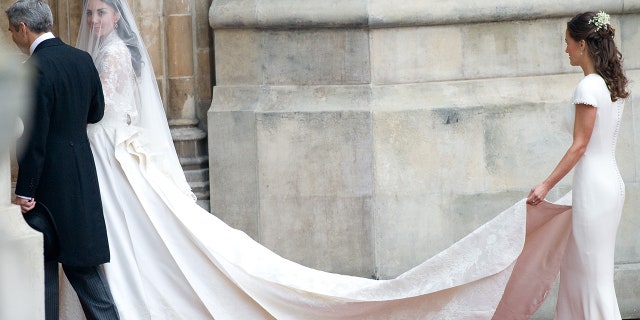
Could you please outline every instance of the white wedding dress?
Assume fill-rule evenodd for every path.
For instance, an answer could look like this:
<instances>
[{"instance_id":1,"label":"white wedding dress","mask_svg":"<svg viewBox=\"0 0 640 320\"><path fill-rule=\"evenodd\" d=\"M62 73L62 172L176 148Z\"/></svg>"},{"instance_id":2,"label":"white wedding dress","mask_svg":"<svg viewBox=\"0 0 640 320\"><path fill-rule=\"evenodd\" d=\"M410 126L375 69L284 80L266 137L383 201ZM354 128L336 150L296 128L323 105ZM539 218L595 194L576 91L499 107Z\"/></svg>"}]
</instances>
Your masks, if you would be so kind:
<instances>
[{"instance_id":1,"label":"white wedding dress","mask_svg":"<svg viewBox=\"0 0 640 320\"><path fill-rule=\"evenodd\" d=\"M132 28L126 42L116 33L98 37L81 28L78 45L92 54L102 80L106 105L105 116L99 123L89 126L88 133L96 163L111 251L111 262L103 266L122 320L158 319L177 320L207 319L228 320L289 319L293 320L340 319L526 319L538 309L556 279L571 226L571 207L546 202L532 208L521 200L450 247L394 279L376 280L330 273L312 269L282 258L238 230L232 228L196 204L180 169L171 141L150 62L134 24L126 23L134 20L125 2L116 1L121 9L118 32ZM61 320L83 319L82 312L70 287L64 282L61 286ZM144 69L136 75L131 46L142 48L141 63ZM571 203L570 194L560 202ZM159 109L159 116L153 117L154 108Z\"/></svg>"},{"instance_id":2,"label":"white wedding dress","mask_svg":"<svg viewBox=\"0 0 640 320\"><path fill-rule=\"evenodd\" d=\"M130 52L116 34L105 39L95 58L103 83L107 107L103 121L89 127L89 137L96 162L109 238L112 260L103 266L122 319L220 319L492 319L506 289L506 295L496 319L511 318L511 314L531 316L544 300L557 275L570 223L570 207L546 203L528 209L523 199L446 250L394 279L378 280L328 273L308 268L280 257L239 231L228 226L213 215L199 207L191 196L163 168L161 156L150 154L145 130L136 126L138 115L135 100L136 78L129 64L117 63ZM69 289L61 306L62 319L78 319L80 309L72 303ZM509 280L514 268L522 277Z\"/></svg>"}]
</instances>

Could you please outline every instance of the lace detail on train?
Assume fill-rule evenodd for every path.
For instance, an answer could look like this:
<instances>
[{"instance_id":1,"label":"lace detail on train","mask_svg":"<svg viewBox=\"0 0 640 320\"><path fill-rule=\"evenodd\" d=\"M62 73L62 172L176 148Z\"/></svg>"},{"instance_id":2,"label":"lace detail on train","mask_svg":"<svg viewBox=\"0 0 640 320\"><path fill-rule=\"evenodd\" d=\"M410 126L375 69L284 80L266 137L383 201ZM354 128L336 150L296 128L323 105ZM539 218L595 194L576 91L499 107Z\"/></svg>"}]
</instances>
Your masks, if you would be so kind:
<instances>
[{"instance_id":1,"label":"lace detail on train","mask_svg":"<svg viewBox=\"0 0 640 320\"><path fill-rule=\"evenodd\" d=\"M290 320L485 319L528 319L543 300L557 275L571 220L571 208L545 203L532 208L522 199L448 248L400 276L389 280L377 280L330 273L309 268L279 256L241 231L233 228L200 207L184 191L189 190L175 152L151 64L126 1L114 0L121 10L118 31L122 36L119 41L115 32L104 39L93 34L84 17L80 24L78 47L92 53L100 72L107 101L107 117L90 128L89 136L96 164L111 252L111 262L103 266L122 320L242 319L263 320ZM130 49L140 51L143 68L136 78L132 65ZM72 309L63 300L60 319L82 319L69 314Z\"/></svg>"}]
</instances>

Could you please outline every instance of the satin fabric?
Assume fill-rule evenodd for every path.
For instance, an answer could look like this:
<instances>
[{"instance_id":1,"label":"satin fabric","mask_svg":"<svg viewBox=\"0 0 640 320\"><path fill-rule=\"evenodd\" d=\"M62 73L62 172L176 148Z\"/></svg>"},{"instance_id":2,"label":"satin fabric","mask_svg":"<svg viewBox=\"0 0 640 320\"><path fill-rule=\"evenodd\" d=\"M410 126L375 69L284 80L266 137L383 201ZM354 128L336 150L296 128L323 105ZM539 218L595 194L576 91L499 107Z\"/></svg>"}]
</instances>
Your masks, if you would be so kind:
<instances>
[{"instance_id":1,"label":"satin fabric","mask_svg":"<svg viewBox=\"0 0 640 320\"><path fill-rule=\"evenodd\" d=\"M571 207L547 203L534 207L527 206L524 198L450 247L394 279L376 280L331 273L315 270L280 257L239 230L234 229L198 206L190 194L173 149L153 73L138 30L126 2L118 0L109 0L120 15L117 32L95 37L83 21L78 42L93 56L105 89L106 111L102 121L87 128L96 163L111 252L111 262L103 266L122 319L215 319L219 320L258 319L457 319L525 318L534 313L546 296L558 272L571 220ZM68 287L64 285L60 319L82 319L81 311Z\"/></svg>"},{"instance_id":2,"label":"satin fabric","mask_svg":"<svg viewBox=\"0 0 640 320\"><path fill-rule=\"evenodd\" d=\"M112 253L112 262L105 265L105 272L122 319L393 319L528 319L544 300L558 273L571 222L571 207L546 203L533 207L521 200L447 249L394 279L376 280L329 273L312 269L282 258L201 208L178 188L156 167L152 158L145 151L143 133L131 125L106 122L90 127L89 134L98 169ZM78 319L77 309L67 295L62 307L63 319Z\"/></svg>"}]
</instances>

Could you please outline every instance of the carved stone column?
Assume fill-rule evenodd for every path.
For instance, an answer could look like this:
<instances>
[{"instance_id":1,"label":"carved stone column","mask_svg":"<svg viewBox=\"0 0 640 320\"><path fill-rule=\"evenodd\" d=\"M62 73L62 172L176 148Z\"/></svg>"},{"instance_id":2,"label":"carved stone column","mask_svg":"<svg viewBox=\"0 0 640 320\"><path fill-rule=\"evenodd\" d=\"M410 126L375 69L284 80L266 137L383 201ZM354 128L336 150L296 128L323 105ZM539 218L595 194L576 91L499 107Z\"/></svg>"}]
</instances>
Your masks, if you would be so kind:
<instances>
[{"instance_id":1,"label":"carved stone column","mask_svg":"<svg viewBox=\"0 0 640 320\"><path fill-rule=\"evenodd\" d=\"M197 114L197 84L195 72L196 52L195 54L194 21L193 9L195 4L194 0L189 1L167 0L164 4L166 29L166 64L167 68L166 87L166 94L167 114L176 149L188 180L203 207L209 209L209 180L206 132L198 127L199 121Z\"/></svg>"}]
</instances>

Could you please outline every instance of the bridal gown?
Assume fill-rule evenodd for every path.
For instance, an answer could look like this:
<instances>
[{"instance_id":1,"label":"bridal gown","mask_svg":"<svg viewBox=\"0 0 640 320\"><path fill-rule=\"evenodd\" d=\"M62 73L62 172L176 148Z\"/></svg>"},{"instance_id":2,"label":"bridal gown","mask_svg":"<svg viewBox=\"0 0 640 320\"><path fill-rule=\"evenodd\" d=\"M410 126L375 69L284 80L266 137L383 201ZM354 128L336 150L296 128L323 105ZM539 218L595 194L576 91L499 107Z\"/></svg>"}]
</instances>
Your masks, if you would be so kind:
<instances>
[{"instance_id":1,"label":"bridal gown","mask_svg":"<svg viewBox=\"0 0 640 320\"><path fill-rule=\"evenodd\" d=\"M625 186L617 167L615 156L616 143L624 105L623 99L612 102L606 85L602 77L596 74L591 74L584 77L576 87L571 104L565 113L564 123L567 130L572 133L575 114L575 104L586 104L597 108L596 121L586 151L574 168L573 185L573 225L560 275L559 299L557 305L556 320L589 319L617 320L621 318L614 288L614 255L616 235L620 220L625 197Z\"/></svg>"},{"instance_id":2,"label":"bridal gown","mask_svg":"<svg viewBox=\"0 0 640 320\"><path fill-rule=\"evenodd\" d=\"M111 252L111 262L103 266L122 320L158 319L215 319L219 320L258 319L309 320L322 319L491 319L526 319L534 313L544 300L557 277L571 225L571 210L569 206L545 202L537 206L528 206L522 199L447 249L393 279L377 280L330 273L312 269L282 258L238 230L232 228L202 208L167 175L161 164L162 155L150 154L145 130L135 125L139 114L135 107L135 76L131 70L115 63L115 57L127 56L128 51L118 38L107 38L96 58L96 64L102 76L107 108L102 121L87 128L97 168ZM69 287L62 284L61 319L81 319L82 315ZM570 194L561 203L571 203Z\"/></svg>"}]
</instances>

